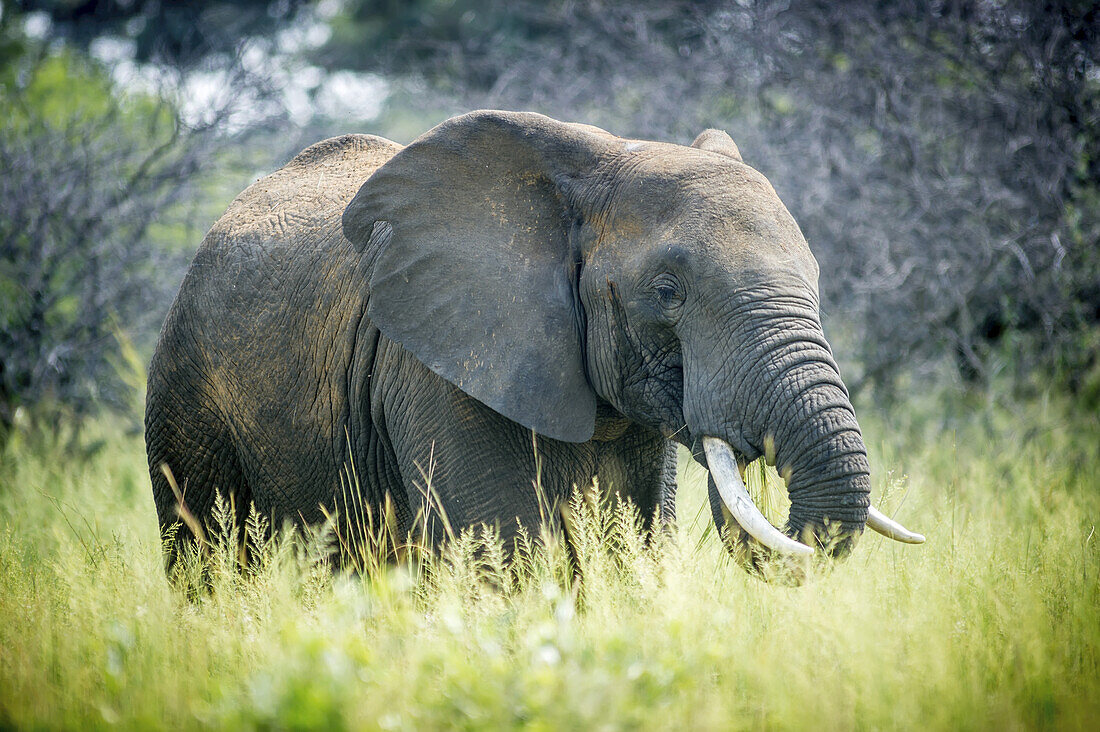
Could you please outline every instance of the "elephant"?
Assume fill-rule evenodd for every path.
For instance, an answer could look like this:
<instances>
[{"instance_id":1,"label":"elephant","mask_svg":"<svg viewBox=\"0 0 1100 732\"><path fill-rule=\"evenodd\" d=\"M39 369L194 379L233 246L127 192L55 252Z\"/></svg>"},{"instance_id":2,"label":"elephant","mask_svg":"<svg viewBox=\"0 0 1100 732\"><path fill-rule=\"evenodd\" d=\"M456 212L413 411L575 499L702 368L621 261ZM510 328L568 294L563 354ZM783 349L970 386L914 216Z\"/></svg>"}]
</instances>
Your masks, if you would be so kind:
<instances>
[{"instance_id":1,"label":"elephant","mask_svg":"<svg viewBox=\"0 0 1100 732\"><path fill-rule=\"evenodd\" d=\"M633 502L648 526L675 521L677 444L708 469L712 517L745 567L758 572L772 559L844 557L867 526L902 542L924 541L870 506L869 460L852 405L819 319L818 265L795 221L763 175L746 164L727 133L707 129L690 146L622 138L598 128L526 112L476 111L449 119L404 146L377 136L354 134L318 142L245 190L206 235L167 315L149 370L146 418L147 454L160 527L185 542L211 516L217 492L278 522L317 523L353 502L436 547L453 531L487 524L508 544L520 530L548 522L576 487L598 484ZM791 504L787 525L778 530L756 509L742 482L742 466L764 454L786 476Z\"/></svg>"}]
</instances>

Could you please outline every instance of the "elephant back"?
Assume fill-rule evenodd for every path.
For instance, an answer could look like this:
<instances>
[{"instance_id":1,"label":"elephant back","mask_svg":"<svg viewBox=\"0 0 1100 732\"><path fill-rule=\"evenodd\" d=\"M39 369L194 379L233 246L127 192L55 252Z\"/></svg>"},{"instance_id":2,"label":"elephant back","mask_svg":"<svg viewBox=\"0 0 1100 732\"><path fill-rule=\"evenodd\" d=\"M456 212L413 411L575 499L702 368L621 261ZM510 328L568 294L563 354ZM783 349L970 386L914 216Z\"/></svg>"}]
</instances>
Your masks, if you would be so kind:
<instances>
[{"instance_id":1,"label":"elephant back","mask_svg":"<svg viewBox=\"0 0 1100 732\"><path fill-rule=\"evenodd\" d=\"M339 222L344 209L364 182L403 146L377 135L349 134L324 140L306 148L280 169L258 180L237 197L207 235L202 248L218 248L226 244L238 246L259 245L277 246L292 242L307 242L329 237Z\"/></svg>"}]
</instances>

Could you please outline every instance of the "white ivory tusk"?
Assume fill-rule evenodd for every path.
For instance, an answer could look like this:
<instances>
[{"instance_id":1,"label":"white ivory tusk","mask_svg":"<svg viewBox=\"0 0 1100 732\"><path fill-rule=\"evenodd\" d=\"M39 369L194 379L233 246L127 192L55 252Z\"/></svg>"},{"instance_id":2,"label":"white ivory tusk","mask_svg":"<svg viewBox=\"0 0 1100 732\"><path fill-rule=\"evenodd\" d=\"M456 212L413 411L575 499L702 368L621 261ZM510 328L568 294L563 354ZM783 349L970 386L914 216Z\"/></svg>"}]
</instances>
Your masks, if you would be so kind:
<instances>
[{"instance_id":1,"label":"white ivory tusk","mask_svg":"<svg viewBox=\"0 0 1100 732\"><path fill-rule=\"evenodd\" d=\"M790 538L771 525L754 504L742 480L732 448L723 440L712 437L703 437L703 444L709 468L722 501L739 525L749 534L766 547L785 555L808 556L815 552L812 548Z\"/></svg>"},{"instance_id":2,"label":"white ivory tusk","mask_svg":"<svg viewBox=\"0 0 1100 732\"><path fill-rule=\"evenodd\" d=\"M911 531L879 511L871 505L868 510L867 526L880 534L897 541L910 544L920 544L925 542L925 536Z\"/></svg>"}]
</instances>

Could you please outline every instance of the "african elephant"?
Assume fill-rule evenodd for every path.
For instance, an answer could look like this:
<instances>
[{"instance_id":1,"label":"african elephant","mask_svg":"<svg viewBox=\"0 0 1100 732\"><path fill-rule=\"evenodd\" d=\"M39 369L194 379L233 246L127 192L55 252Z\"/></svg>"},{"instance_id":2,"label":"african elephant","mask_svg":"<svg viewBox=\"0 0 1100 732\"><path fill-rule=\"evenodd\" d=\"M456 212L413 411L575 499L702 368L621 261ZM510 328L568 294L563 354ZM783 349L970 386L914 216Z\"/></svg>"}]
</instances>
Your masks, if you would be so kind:
<instances>
[{"instance_id":1,"label":"african elephant","mask_svg":"<svg viewBox=\"0 0 1100 732\"><path fill-rule=\"evenodd\" d=\"M349 135L317 143L240 195L206 236L167 316L149 372L145 438L161 530L179 522L179 497L199 523L209 518L216 489L280 521L316 522L343 505L350 484L362 506L389 511L402 536L429 515L421 528L436 543L450 530L488 523L508 542L522 525L535 528L578 485L610 486L634 502L644 517L674 518L676 442L710 468L713 518L742 546L765 547L780 554L843 554L867 525L899 540L922 541L869 506L869 465L858 424L819 320L817 264L795 222L763 175L744 163L728 134L708 129L691 146L623 139L592 126L560 122L537 114L481 111L451 118L404 147L375 136ZM788 479L791 508L785 534L769 524L748 498L737 468L766 452ZM162 468L167 465L180 489L178 497Z\"/></svg>"}]
</instances>

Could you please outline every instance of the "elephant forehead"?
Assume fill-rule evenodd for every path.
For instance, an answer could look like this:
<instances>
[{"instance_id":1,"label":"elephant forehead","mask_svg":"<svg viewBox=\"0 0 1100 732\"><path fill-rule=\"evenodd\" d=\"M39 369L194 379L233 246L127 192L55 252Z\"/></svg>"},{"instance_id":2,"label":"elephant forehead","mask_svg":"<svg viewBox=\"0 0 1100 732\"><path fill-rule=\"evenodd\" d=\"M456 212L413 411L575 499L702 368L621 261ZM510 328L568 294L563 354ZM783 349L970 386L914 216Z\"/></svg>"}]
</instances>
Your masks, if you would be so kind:
<instances>
[{"instance_id":1,"label":"elephant forehead","mask_svg":"<svg viewBox=\"0 0 1100 732\"><path fill-rule=\"evenodd\" d=\"M747 190L756 189L760 194L775 196L770 184L763 175L743 162L718 153L674 144L654 142L624 144L622 151L612 162L617 179L630 193L647 198L681 194L684 190L719 189L733 185Z\"/></svg>"},{"instance_id":2,"label":"elephant forehead","mask_svg":"<svg viewBox=\"0 0 1100 732\"><path fill-rule=\"evenodd\" d=\"M765 177L747 165L712 153L680 148L685 153L675 156L661 155L638 161L628 175L623 175L622 184L606 217L600 222L599 243L635 252L652 248L680 247L721 265L794 266L816 281L816 263L797 224Z\"/></svg>"},{"instance_id":3,"label":"elephant forehead","mask_svg":"<svg viewBox=\"0 0 1100 732\"><path fill-rule=\"evenodd\" d=\"M688 217L670 233L672 239L692 242L704 261L712 263L720 270L732 272L751 270L758 272L786 272L809 284L816 286L818 275L818 266L799 228L785 208L781 206L774 209L751 211L736 209L724 216L702 219Z\"/></svg>"},{"instance_id":4,"label":"elephant forehead","mask_svg":"<svg viewBox=\"0 0 1100 732\"><path fill-rule=\"evenodd\" d=\"M621 172L616 178L616 189L607 223L628 230L634 222L650 226L669 225L685 221L713 227L723 222L747 231L765 229L773 225L779 229L790 229L794 223L769 181L755 169L721 155L691 148L667 145L618 160Z\"/></svg>"},{"instance_id":5,"label":"elephant forehead","mask_svg":"<svg viewBox=\"0 0 1100 732\"><path fill-rule=\"evenodd\" d=\"M793 217L775 194L763 195L754 190L727 188L688 197L669 233L673 238L700 241L717 255L738 256L755 252L782 259L797 259L811 256L804 237Z\"/></svg>"}]
</instances>

